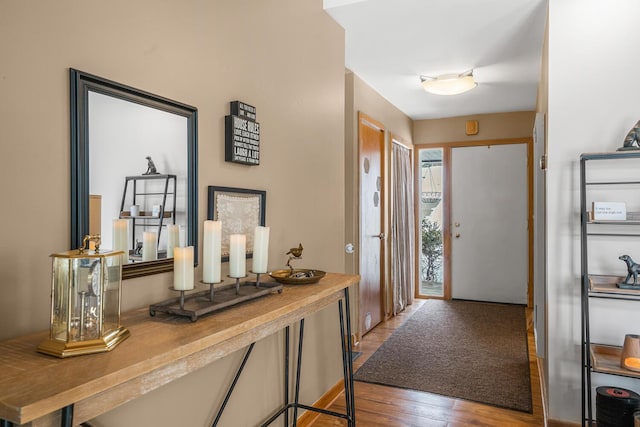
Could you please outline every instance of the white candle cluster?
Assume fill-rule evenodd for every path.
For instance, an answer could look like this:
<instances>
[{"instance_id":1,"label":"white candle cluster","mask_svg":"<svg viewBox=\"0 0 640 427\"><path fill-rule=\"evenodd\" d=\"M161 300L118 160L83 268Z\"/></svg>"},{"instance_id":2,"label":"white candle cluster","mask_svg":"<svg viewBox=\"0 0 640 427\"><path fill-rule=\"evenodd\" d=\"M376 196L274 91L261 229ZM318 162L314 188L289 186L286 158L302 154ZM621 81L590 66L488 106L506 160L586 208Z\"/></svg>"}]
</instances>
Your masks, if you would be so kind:
<instances>
[{"instance_id":1,"label":"white candle cluster","mask_svg":"<svg viewBox=\"0 0 640 427\"><path fill-rule=\"evenodd\" d=\"M180 247L180 225L170 224L167 228L167 258L174 258L174 290L189 290L194 289L194 246ZM221 265L222 225L221 221L206 220L204 224L203 255L203 282L212 284L221 282ZM230 236L229 269L229 276L233 278L242 278L246 276L246 234L235 234ZM267 273L270 227L256 226L254 232L253 257L252 272L258 274ZM125 254L124 259L128 259L128 220L115 219L113 223L114 250L123 250ZM142 261L151 261L158 259L157 244L157 233L152 231L143 232Z\"/></svg>"},{"instance_id":2,"label":"white candle cluster","mask_svg":"<svg viewBox=\"0 0 640 427\"><path fill-rule=\"evenodd\" d=\"M203 282L208 283L218 283L221 279L221 255L222 223L219 221L205 221L204 226L203 259ZM240 234L234 234L229 237L229 277L234 278L242 278L247 275L246 266L247 241L246 235ZM252 273L266 273L268 264L269 227L257 226L254 231L253 250L253 258Z\"/></svg>"}]
</instances>

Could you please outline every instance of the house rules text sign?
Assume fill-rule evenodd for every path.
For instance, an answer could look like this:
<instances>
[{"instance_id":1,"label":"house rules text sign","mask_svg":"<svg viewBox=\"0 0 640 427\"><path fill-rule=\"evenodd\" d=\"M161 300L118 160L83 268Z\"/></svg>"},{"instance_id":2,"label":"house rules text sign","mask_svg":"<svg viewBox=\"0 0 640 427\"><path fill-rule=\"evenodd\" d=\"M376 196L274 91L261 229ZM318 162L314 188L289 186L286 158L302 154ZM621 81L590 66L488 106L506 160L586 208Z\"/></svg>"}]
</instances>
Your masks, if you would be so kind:
<instances>
[{"instance_id":1,"label":"house rules text sign","mask_svg":"<svg viewBox=\"0 0 640 427\"><path fill-rule=\"evenodd\" d=\"M256 120L256 108L241 101L232 101L230 104L230 115L225 116L225 161L249 165L259 165L260 161L260 125Z\"/></svg>"}]
</instances>

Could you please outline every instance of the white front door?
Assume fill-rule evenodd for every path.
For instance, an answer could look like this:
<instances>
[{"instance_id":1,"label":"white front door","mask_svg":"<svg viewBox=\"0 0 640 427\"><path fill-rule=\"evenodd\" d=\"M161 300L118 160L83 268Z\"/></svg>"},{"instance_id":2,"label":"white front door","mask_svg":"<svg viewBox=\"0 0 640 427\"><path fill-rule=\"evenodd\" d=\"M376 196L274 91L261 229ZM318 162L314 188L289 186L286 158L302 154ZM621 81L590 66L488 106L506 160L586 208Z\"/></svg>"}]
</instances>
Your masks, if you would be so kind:
<instances>
[{"instance_id":1,"label":"white front door","mask_svg":"<svg viewBox=\"0 0 640 427\"><path fill-rule=\"evenodd\" d=\"M528 208L527 143L484 146L452 148L451 191L451 290L453 299L461 299L507 303L527 304L528 258Z\"/></svg>"}]
</instances>

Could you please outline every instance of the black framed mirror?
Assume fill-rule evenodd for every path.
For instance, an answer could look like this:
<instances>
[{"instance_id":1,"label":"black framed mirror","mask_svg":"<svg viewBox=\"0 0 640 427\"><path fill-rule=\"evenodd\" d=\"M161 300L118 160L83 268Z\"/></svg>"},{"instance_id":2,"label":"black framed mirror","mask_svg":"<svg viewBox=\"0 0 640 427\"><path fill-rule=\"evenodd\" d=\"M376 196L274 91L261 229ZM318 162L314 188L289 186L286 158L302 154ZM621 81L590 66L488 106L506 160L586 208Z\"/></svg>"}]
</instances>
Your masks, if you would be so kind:
<instances>
[{"instance_id":1,"label":"black framed mirror","mask_svg":"<svg viewBox=\"0 0 640 427\"><path fill-rule=\"evenodd\" d=\"M176 246L193 246L197 255L197 108L70 68L71 148L71 249L79 248L86 234L101 234L103 249L125 249L127 261L123 268L123 279L173 270L172 249ZM121 233L117 230L122 225L128 231Z\"/></svg>"}]
</instances>

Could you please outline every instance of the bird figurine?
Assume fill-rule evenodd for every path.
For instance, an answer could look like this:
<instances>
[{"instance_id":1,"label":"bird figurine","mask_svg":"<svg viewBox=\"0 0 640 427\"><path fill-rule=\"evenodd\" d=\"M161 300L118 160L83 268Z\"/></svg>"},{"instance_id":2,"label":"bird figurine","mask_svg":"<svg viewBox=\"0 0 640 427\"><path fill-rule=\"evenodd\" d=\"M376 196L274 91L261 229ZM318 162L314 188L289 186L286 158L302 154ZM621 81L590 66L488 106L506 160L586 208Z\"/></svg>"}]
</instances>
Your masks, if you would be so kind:
<instances>
[{"instance_id":1,"label":"bird figurine","mask_svg":"<svg viewBox=\"0 0 640 427\"><path fill-rule=\"evenodd\" d=\"M303 248L301 242L297 248L290 248L290 250L285 254L287 255L291 255L296 258L300 258L302 254Z\"/></svg>"},{"instance_id":2,"label":"bird figurine","mask_svg":"<svg viewBox=\"0 0 640 427\"><path fill-rule=\"evenodd\" d=\"M287 260L286 266L291 270L291 274L294 274L294 269L292 265L291 266L291 261L295 259L300 259L302 254L303 248L301 242L297 248L290 248L290 250L285 255L289 255L288 262Z\"/></svg>"}]
</instances>

